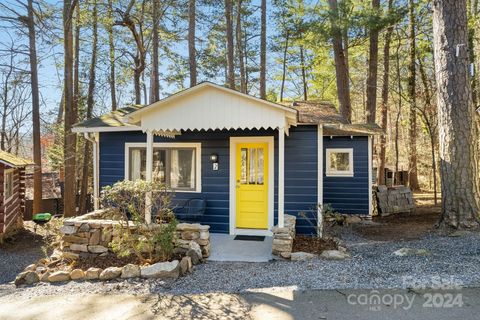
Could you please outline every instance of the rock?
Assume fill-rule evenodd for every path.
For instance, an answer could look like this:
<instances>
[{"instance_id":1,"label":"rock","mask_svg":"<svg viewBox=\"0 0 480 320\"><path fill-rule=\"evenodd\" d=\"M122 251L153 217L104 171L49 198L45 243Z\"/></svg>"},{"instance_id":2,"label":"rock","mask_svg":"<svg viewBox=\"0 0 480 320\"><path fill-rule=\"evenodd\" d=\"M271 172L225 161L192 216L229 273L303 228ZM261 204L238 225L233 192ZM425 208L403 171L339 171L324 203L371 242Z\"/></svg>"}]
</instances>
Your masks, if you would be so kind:
<instances>
[{"instance_id":1,"label":"rock","mask_svg":"<svg viewBox=\"0 0 480 320\"><path fill-rule=\"evenodd\" d=\"M28 272L32 272L30 271L24 271L17 275L14 281L14 283L17 287L18 286L22 285L26 283L25 277Z\"/></svg>"},{"instance_id":2,"label":"rock","mask_svg":"<svg viewBox=\"0 0 480 320\"><path fill-rule=\"evenodd\" d=\"M99 279L99 277L102 271L102 269L98 268L90 267L85 273L85 279L88 280L95 280Z\"/></svg>"},{"instance_id":3,"label":"rock","mask_svg":"<svg viewBox=\"0 0 480 320\"><path fill-rule=\"evenodd\" d=\"M59 229L60 233L68 235L71 234L75 234L77 231L77 227L76 227L73 225L64 225Z\"/></svg>"},{"instance_id":4,"label":"rock","mask_svg":"<svg viewBox=\"0 0 480 320\"><path fill-rule=\"evenodd\" d=\"M342 260L346 259L350 257L349 254L338 250L326 250L321 253L320 257L325 259L334 260Z\"/></svg>"},{"instance_id":5,"label":"rock","mask_svg":"<svg viewBox=\"0 0 480 320\"><path fill-rule=\"evenodd\" d=\"M62 253L62 257L65 259L78 260L79 258L79 254L72 252L68 252L66 251Z\"/></svg>"},{"instance_id":6,"label":"rock","mask_svg":"<svg viewBox=\"0 0 480 320\"><path fill-rule=\"evenodd\" d=\"M88 223L84 223L79 227L78 232L86 232L90 231L90 227Z\"/></svg>"},{"instance_id":7,"label":"rock","mask_svg":"<svg viewBox=\"0 0 480 320\"><path fill-rule=\"evenodd\" d=\"M25 276L25 282L27 285L31 285L40 281L40 277L36 272L32 271L28 271Z\"/></svg>"},{"instance_id":8,"label":"rock","mask_svg":"<svg viewBox=\"0 0 480 320\"><path fill-rule=\"evenodd\" d=\"M339 246L338 245L337 250L345 253L347 252L347 248L343 246Z\"/></svg>"},{"instance_id":9,"label":"rock","mask_svg":"<svg viewBox=\"0 0 480 320\"><path fill-rule=\"evenodd\" d=\"M281 228L277 226L276 226L272 228L272 232L275 234L280 233L285 233L289 234L290 233L290 229L287 227L283 227Z\"/></svg>"},{"instance_id":10,"label":"rock","mask_svg":"<svg viewBox=\"0 0 480 320\"><path fill-rule=\"evenodd\" d=\"M362 221L363 220L360 217L356 216L351 215L353 216L347 216L345 219L345 223L348 224L352 224L361 223Z\"/></svg>"},{"instance_id":11,"label":"rock","mask_svg":"<svg viewBox=\"0 0 480 320\"><path fill-rule=\"evenodd\" d=\"M88 243L88 239L81 237L73 235L64 235L62 238L62 240L69 243L82 244L86 244Z\"/></svg>"},{"instance_id":12,"label":"rock","mask_svg":"<svg viewBox=\"0 0 480 320\"><path fill-rule=\"evenodd\" d=\"M71 244L70 247L71 250L73 251L88 252L88 248L86 244Z\"/></svg>"},{"instance_id":13,"label":"rock","mask_svg":"<svg viewBox=\"0 0 480 320\"><path fill-rule=\"evenodd\" d=\"M197 223L193 224L187 223L179 223L176 228L179 231L208 231L210 227L209 225L202 225Z\"/></svg>"},{"instance_id":14,"label":"rock","mask_svg":"<svg viewBox=\"0 0 480 320\"><path fill-rule=\"evenodd\" d=\"M61 259L62 255L62 251L58 250L59 249L54 249L54 250L51 256L50 257L51 260L57 260Z\"/></svg>"},{"instance_id":15,"label":"rock","mask_svg":"<svg viewBox=\"0 0 480 320\"><path fill-rule=\"evenodd\" d=\"M185 256L187 251L189 250L186 248L179 247L175 247L173 251L173 254L176 255Z\"/></svg>"},{"instance_id":16,"label":"rock","mask_svg":"<svg viewBox=\"0 0 480 320\"><path fill-rule=\"evenodd\" d=\"M200 234L200 236L199 236L201 240L208 240L210 238L210 234L209 231L201 231Z\"/></svg>"},{"instance_id":17,"label":"rock","mask_svg":"<svg viewBox=\"0 0 480 320\"><path fill-rule=\"evenodd\" d=\"M192 263L195 265L199 263L202 259L203 257L201 248L199 244L195 242L191 241L193 242L190 242L188 251L187 251L186 255L191 258Z\"/></svg>"},{"instance_id":18,"label":"rock","mask_svg":"<svg viewBox=\"0 0 480 320\"><path fill-rule=\"evenodd\" d=\"M210 255L210 248L211 248L210 244L208 244L206 245L201 247L202 254L203 258L208 258Z\"/></svg>"},{"instance_id":19,"label":"rock","mask_svg":"<svg viewBox=\"0 0 480 320\"><path fill-rule=\"evenodd\" d=\"M183 257L180 262L180 275L184 275L192 270L193 267L192 262L190 257L186 256L187 257Z\"/></svg>"},{"instance_id":20,"label":"rock","mask_svg":"<svg viewBox=\"0 0 480 320\"><path fill-rule=\"evenodd\" d=\"M28 271L35 271L36 267L36 264L31 264L29 265L23 270Z\"/></svg>"},{"instance_id":21,"label":"rock","mask_svg":"<svg viewBox=\"0 0 480 320\"><path fill-rule=\"evenodd\" d=\"M144 278L163 278L161 279L169 278L176 279L179 275L179 260L175 260L170 262L162 262L158 263L148 266L141 266L141 276Z\"/></svg>"},{"instance_id":22,"label":"rock","mask_svg":"<svg viewBox=\"0 0 480 320\"><path fill-rule=\"evenodd\" d=\"M207 239L198 239L194 240L194 241L201 246L205 246L209 244L209 240Z\"/></svg>"},{"instance_id":23,"label":"rock","mask_svg":"<svg viewBox=\"0 0 480 320\"><path fill-rule=\"evenodd\" d=\"M99 278L101 280L109 280L117 278L122 274L122 268L116 267L110 267L105 269L100 273Z\"/></svg>"},{"instance_id":24,"label":"rock","mask_svg":"<svg viewBox=\"0 0 480 320\"><path fill-rule=\"evenodd\" d=\"M292 252L290 258L293 261L304 261L313 259L315 256L315 255L310 253L304 252Z\"/></svg>"},{"instance_id":25,"label":"rock","mask_svg":"<svg viewBox=\"0 0 480 320\"><path fill-rule=\"evenodd\" d=\"M121 278L131 278L140 277L140 268L138 265L130 264L126 264L122 269Z\"/></svg>"},{"instance_id":26,"label":"rock","mask_svg":"<svg viewBox=\"0 0 480 320\"><path fill-rule=\"evenodd\" d=\"M51 272L50 271L46 271L40 278L40 281L45 282L49 282L49 280L48 279L51 274Z\"/></svg>"},{"instance_id":27,"label":"rock","mask_svg":"<svg viewBox=\"0 0 480 320\"><path fill-rule=\"evenodd\" d=\"M58 282L69 281L70 279L70 273L67 271L58 271L51 273L48 278L48 281L51 282Z\"/></svg>"},{"instance_id":28,"label":"rock","mask_svg":"<svg viewBox=\"0 0 480 320\"><path fill-rule=\"evenodd\" d=\"M197 231L193 231L187 230L188 231L183 231L181 235L181 238L185 240L192 240L199 239L200 235L201 234Z\"/></svg>"},{"instance_id":29,"label":"rock","mask_svg":"<svg viewBox=\"0 0 480 320\"><path fill-rule=\"evenodd\" d=\"M89 245L97 245L100 243L101 239L101 230L97 229L90 232L90 236L89 241L88 240Z\"/></svg>"},{"instance_id":30,"label":"rock","mask_svg":"<svg viewBox=\"0 0 480 320\"><path fill-rule=\"evenodd\" d=\"M38 266L35 270L35 272L39 273L37 274L42 274L48 270L49 269L43 266Z\"/></svg>"},{"instance_id":31,"label":"rock","mask_svg":"<svg viewBox=\"0 0 480 320\"><path fill-rule=\"evenodd\" d=\"M285 259L290 259L291 257L291 252L280 252L280 256Z\"/></svg>"},{"instance_id":32,"label":"rock","mask_svg":"<svg viewBox=\"0 0 480 320\"><path fill-rule=\"evenodd\" d=\"M85 277L85 272L83 270L79 269L75 269L70 272L70 276L71 280L83 280Z\"/></svg>"},{"instance_id":33,"label":"rock","mask_svg":"<svg viewBox=\"0 0 480 320\"><path fill-rule=\"evenodd\" d=\"M429 254L428 250L424 249L403 248L402 248L392 253L396 256L402 257L405 256L414 256L416 255L421 256L425 256Z\"/></svg>"},{"instance_id":34,"label":"rock","mask_svg":"<svg viewBox=\"0 0 480 320\"><path fill-rule=\"evenodd\" d=\"M104 247L105 246L95 245L89 245L88 247L88 251L92 253L103 253L108 252L108 248Z\"/></svg>"}]
</instances>

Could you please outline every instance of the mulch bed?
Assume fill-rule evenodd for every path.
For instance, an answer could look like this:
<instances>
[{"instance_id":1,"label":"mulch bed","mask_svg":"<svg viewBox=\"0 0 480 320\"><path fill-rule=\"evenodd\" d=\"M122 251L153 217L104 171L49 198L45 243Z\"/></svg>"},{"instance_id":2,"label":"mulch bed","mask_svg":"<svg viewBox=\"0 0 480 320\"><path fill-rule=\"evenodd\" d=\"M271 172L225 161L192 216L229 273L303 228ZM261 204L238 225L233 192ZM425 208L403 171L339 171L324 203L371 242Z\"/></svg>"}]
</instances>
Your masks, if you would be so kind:
<instances>
[{"instance_id":1,"label":"mulch bed","mask_svg":"<svg viewBox=\"0 0 480 320\"><path fill-rule=\"evenodd\" d=\"M292 252L297 252L301 251L316 254L321 254L322 251L327 250L333 250L337 249L336 243L331 239L321 239L321 238L302 235L296 235L293 244L293 248Z\"/></svg>"},{"instance_id":2,"label":"mulch bed","mask_svg":"<svg viewBox=\"0 0 480 320\"><path fill-rule=\"evenodd\" d=\"M83 257L78 260L74 262L74 268L78 268L84 270L86 270L91 267L101 268L104 269L110 267L122 267L130 263L135 264L140 264L138 260L135 256L126 257L124 258L120 258L113 254L110 254L106 256L90 257Z\"/></svg>"}]
</instances>

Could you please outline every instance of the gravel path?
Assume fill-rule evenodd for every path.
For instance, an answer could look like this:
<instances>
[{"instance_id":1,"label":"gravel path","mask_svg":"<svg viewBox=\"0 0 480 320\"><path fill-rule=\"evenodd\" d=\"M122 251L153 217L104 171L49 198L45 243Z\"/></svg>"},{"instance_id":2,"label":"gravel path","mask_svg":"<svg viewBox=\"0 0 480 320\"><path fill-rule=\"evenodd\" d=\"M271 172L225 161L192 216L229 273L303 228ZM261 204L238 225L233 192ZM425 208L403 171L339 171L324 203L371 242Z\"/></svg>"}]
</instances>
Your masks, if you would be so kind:
<instances>
[{"instance_id":1,"label":"gravel path","mask_svg":"<svg viewBox=\"0 0 480 320\"><path fill-rule=\"evenodd\" d=\"M37 261L44 256L41 247L43 244L42 237L27 230L22 230L11 239L7 240L4 244L0 246L0 285L13 281L18 273L24 270L25 267Z\"/></svg>"},{"instance_id":2,"label":"gravel path","mask_svg":"<svg viewBox=\"0 0 480 320\"><path fill-rule=\"evenodd\" d=\"M283 286L292 286L299 289L384 288L406 288L405 277L411 277L417 285L434 286L437 280L466 287L480 286L480 234L470 234L459 237L447 237L436 235L430 235L420 240L408 241L382 242L367 241L350 234L346 242L352 256L348 261L328 261L320 259L304 262L277 261L266 263L218 263L210 262L197 266L193 273L172 283L155 280L141 280L115 281L104 283L72 282L62 285L39 284L33 287L14 289L13 285L0 285L0 295L9 294L28 296L73 293L123 293L138 294L159 293L182 294L220 291L225 292L239 292L259 288ZM414 256L396 257L393 252L403 247L429 250L427 256Z\"/></svg>"}]
</instances>

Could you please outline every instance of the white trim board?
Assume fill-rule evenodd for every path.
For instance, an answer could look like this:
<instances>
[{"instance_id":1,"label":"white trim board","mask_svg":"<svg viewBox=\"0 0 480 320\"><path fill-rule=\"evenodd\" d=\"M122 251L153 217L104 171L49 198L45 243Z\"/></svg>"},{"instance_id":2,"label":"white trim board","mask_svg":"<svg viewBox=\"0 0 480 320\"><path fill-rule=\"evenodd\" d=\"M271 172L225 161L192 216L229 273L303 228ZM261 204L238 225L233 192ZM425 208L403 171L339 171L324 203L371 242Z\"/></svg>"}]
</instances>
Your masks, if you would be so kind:
<instances>
[{"instance_id":1,"label":"white trim board","mask_svg":"<svg viewBox=\"0 0 480 320\"><path fill-rule=\"evenodd\" d=\"M195 148L196 170L196 190L174 190L175 193L202 193L202 167L201 162L202 158L202 152L201 143L183 143L177 142L173 143L153 143L153 148ZM124 174L125 180L129 180L129 148L147 148L147 143L125 143L124 156L125 160L124 169Z\"/></svg>"},{"instance_id":2,"label":"white trim board","mask_svg":"<svg viewBox=\"0 0 480 320\"><path fill-rule=\"evenodd\" d=\"M274 176L275 172L274 167L274 159L275 155L274 150L274 136L263 136L251 137L245 136L247 137L230 137L229 152L229 213L229 234L234 235L238 234L251 235L262 235L271 236L272 234L271 229L274 223ZM268 167L268 182L269 186L268 191L268 229L264 230L240 229L236 229L236 183L235 179L236 171L236 144L241 143L260 143L258 142L268 143L269 160Z\"/></svg>"},{"instance_id":3,"label":"white trim board","mask_svg":"<svg viewBox=\"0 0 480 320\"><path fill-rule=\"evenodd\" d=\"M372 194L373 190L372 171L373 173L372 167L373 163L372 144L372 136L369 136L368 139L368 195L369 207L368 211L369 213L369 217L372 217L373 213L373 196Z\"/></svg>"},{"instance_id":4,"label":"white trim board","mask_svg":"<svg viewBox=\"0 0 480 320\"><path fill-rule=\"evenodd\" d=\"M323 223L322 219L323 219L322 213L323 207L323 147L324 149L323 140L323 125L319 123L317 131L317 207L317 227L321 227Z\"/></svg>"}]
</instances>

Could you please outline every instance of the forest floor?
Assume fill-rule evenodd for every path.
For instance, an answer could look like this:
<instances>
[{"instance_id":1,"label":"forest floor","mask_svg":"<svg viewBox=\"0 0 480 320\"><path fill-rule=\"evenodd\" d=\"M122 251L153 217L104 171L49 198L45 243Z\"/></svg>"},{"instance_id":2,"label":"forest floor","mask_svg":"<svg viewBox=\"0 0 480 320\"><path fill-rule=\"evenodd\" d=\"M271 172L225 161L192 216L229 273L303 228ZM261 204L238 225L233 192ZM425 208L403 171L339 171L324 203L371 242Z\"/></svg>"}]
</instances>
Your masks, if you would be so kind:
<instances>
[{"instance_id":1,"label":"forest floor","mask_svg":"<svg viewBox=\"0 0 480 320\"><path fill-rule=\"evenodd\" d=\"M356 224L352 226L353 231L366 239L380 241L413 240L422 238L424 236L437 230L435 226L438 222L440 218L441 208L441 203L440 198L435 206L433 193L415 193L414 198L417 207L415 211L411 213L401 213L389 215L384 217L376 216L372 219L372 223Z\"/></svg>"}]
</instances>

